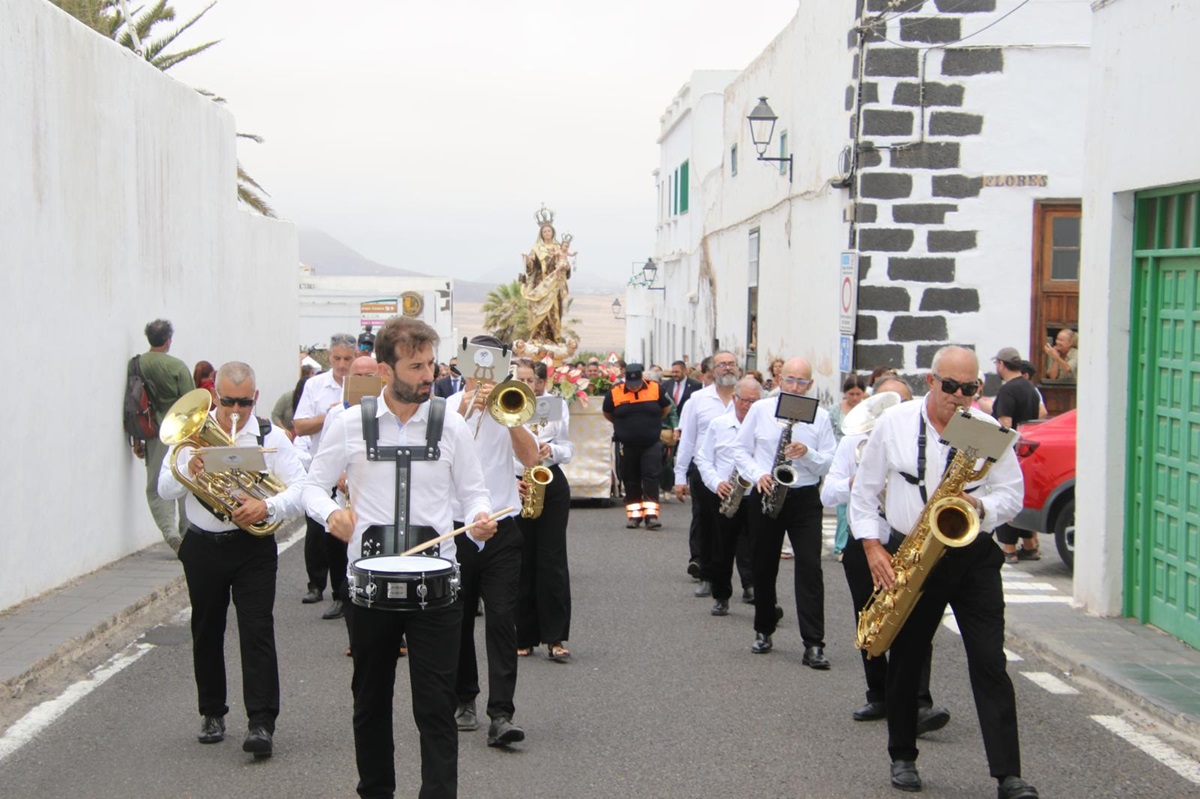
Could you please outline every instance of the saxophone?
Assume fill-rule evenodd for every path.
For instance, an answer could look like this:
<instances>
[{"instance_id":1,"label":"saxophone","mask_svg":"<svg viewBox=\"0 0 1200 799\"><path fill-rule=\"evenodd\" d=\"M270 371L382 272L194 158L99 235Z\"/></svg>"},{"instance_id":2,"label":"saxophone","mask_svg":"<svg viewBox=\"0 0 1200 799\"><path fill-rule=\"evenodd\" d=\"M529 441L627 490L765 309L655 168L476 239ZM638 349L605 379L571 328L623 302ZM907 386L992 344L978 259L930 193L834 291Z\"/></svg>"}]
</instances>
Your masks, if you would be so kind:
<instances>
[{"instance_id":1,"label":"saxophone","mask_svg":"<svg viewBox=\"0 0 1200 799\"><path fill-rule=\"evenodd\" d=\"M523 479L530 488L522 502L521 517L529 519L538 519L543 512L546 487L553 481L553 472L544 465L538 464L524 470ZM539 425L535 423L530 427L536 440Z\"/></svg>"},{"instance_id":2,"label":"saxophone","mask_svg":"<svg viewBox=\"0 0 1200 799\"><path fill-rule=\"evenodd\" d=\"M972 468L978 454L973 450L960 450L955 456L934 493L929 498L912 530L891 559L896 579L891 589L877 588L859 615L855 646L866 653L868 658L880 656L889 649L921 595L924 582L948 548L965 547L974 541L980 530L979 516L973 505L958 495L968 483L982 479L990 468L991 460L985 460L981 469Z\"/></svg>"},{"instance_id":3,"label":"saxophone","mask_svg":"<svg viewBox=\"0 0 1200 799\"><path fill-rule=\"evenodd\" d=\"M753 483L740 476L735 468L729 480L732 487L730 494L722 500L719 509L720 513L729 518L733 518L737 513L745 493L753 487Z\"/></svg>"},{"instance_id":4,"label":"saxophone","mask_svg":"<svg viewBox=\"0 0 1200 799\"><path fill-rule=\"evenodd\" d=\"M764 494L762 498L762 509L764 514L770 518L777 518L781 511L787 496L787 489L799 480L795 470L790 464L784 454L785 448L791 443L792 431L796 421L788 421L781 435L771 473L774 483L772 490L769 494Z\"/></svg>"}]
</instances>

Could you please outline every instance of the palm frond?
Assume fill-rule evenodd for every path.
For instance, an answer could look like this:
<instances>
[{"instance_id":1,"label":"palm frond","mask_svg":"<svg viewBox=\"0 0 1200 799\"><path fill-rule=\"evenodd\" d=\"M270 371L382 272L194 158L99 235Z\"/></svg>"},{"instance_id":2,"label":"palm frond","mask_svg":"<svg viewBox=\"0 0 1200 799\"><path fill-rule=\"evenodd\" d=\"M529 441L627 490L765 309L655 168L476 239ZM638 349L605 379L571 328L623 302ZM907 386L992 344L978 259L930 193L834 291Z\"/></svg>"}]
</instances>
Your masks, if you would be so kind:
<instances>
[{"instance_id":1,"label":"palm frond","mask_svg":"<svg viewBox=\"0 0 1200 799\"><path fill-rule=\"evenodd\" d=\"M264 138L257 134L236 132L236 137L250 140L256 143L260 144L264 142Z\"/></svg>"},{"instance_id":2,"label":"palm frond","mask_svg":"<svg viewBox=\"0 0 1200 799\"><path fill-rule=\"evenodd\" d=\"M273 218L277 217L274 210L266 201L263 195L270 196L245 171L239 162L237 168L237 194L239 201L263 216Z\"/></svg>"},{"instance_id":3,"label":"palm frond","mask_svg":"<svg viewBox=\"0 0 1200 799\"><path fill-rule=\"evenodd\" d=\"M188 49L180 52L153 58L148 58L156 67L165 72L175 65L220 43L221 40L214 40L199 46Z\"/></svg>"}]
</instances>

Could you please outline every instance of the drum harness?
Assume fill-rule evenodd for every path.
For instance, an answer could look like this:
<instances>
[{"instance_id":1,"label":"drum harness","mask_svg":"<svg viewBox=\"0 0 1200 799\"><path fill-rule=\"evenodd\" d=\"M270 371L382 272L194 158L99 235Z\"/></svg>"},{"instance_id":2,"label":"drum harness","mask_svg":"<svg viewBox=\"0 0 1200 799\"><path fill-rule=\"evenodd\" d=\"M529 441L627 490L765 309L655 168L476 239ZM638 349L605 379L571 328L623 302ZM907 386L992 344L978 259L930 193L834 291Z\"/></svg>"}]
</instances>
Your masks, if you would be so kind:
<instances>
[{"instance_id":1,"label":"drum harness","mask_svg":"<svg viewBox=\"0 0 1200 799\"><path fill-rule=\"evenodd\" d=\"M428 418L425 446L380 446L376 396L366 396L361 399L362 427L368 461L394 461L396 465L396 479L394 524L389 526L373 525L365 531L362 539L361 556L365 558L383 555L395 555L438 536L432 527L410 524L410 505L409 482L412 461L438 460L440 456L439 443L444 429L445 398L431 397ZM436 546L429 554L437 555Z\"/></svg>"}]
</instances>

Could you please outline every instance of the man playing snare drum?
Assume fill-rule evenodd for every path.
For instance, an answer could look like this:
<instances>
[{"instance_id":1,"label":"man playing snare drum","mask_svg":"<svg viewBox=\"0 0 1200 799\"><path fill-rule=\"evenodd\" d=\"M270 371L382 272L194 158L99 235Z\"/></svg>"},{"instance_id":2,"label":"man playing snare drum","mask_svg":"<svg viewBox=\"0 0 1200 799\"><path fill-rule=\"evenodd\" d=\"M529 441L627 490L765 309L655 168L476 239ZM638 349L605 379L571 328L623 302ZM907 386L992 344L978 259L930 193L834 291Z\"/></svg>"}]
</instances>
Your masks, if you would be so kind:
<instances>
[{"instance_id":1,"label":"man playing snare drum","mask_svg":"<svg viewBox=\"0 0 1200 799\"><path fill-rule=\"evenodd\" d=\"M460 600L446 607L398 611L354 606L352 634L355 751L360 780L356 791L360 797L393 797L396 788L391 701L401 638L407 636L413 715L420 733L422 772L421 799L440 799L457 796L458 735L454 718L457 701L454 684L463 606ZM333 536L348 542L351 562L362 552L364 532L395 523L396 464L391 461L367 461L361 412L345 412L330 421L311 466L302 499L311 517L324 520ZM425 445L438 335L428 324L406 317L393 317L382 328L375 339L376 354L386 381L376 412L380 447ZM490 502L469 427L456 413L446 413L437 460L416 460L410 465L410 522L441 534L451 531L451 496L458 500L466 517L480 523L467 533L467 542L481 549L497 528L489 520ZM329 494L343 471L347 475L352 509L339 509ZM457 559L453 538L439 545L438 556L452 562Z\"/></svg>"}]
</instances>

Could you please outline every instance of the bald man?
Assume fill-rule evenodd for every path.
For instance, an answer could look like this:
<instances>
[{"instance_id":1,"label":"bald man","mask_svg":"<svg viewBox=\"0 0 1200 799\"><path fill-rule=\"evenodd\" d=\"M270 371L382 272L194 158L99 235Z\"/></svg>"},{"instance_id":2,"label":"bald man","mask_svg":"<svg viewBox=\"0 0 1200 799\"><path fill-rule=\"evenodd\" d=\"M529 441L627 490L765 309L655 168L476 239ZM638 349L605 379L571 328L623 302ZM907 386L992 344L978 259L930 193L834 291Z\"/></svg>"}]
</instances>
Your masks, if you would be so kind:
<instances>
[{"instance_id":1,"label":"bald man","mask_svg":"<svg viewBox=\"0 0 1200 799\"><path fill-rule=\"evenodd\" d=\"M739 475L755 483L754 491L742 501L749 503L748 524L753 542L753 578L755 590L755 640L751 652L764 655L773 649L772 636L783 613L776 603L776 583L783 537L786 532L795 552L794 573L796 607L804 650L802 664L820 671L831 667L824 653L824 593L821 557L823 507L819 493L820 480L829 471L837 444L828 412L818 407L814 422L794 424L790 442L783 448L783 456L796 473L795 483L784 490L787 496L777 517L772 518L763 511L763 498L774 490L773 471L784 428L776 416L777 404L784 394L807 395L813 385L811 364L799 357L785 361L780 378L781 395L756 401L747 414L738 433L735 461Z\"/></svg>"}]
</instances>

